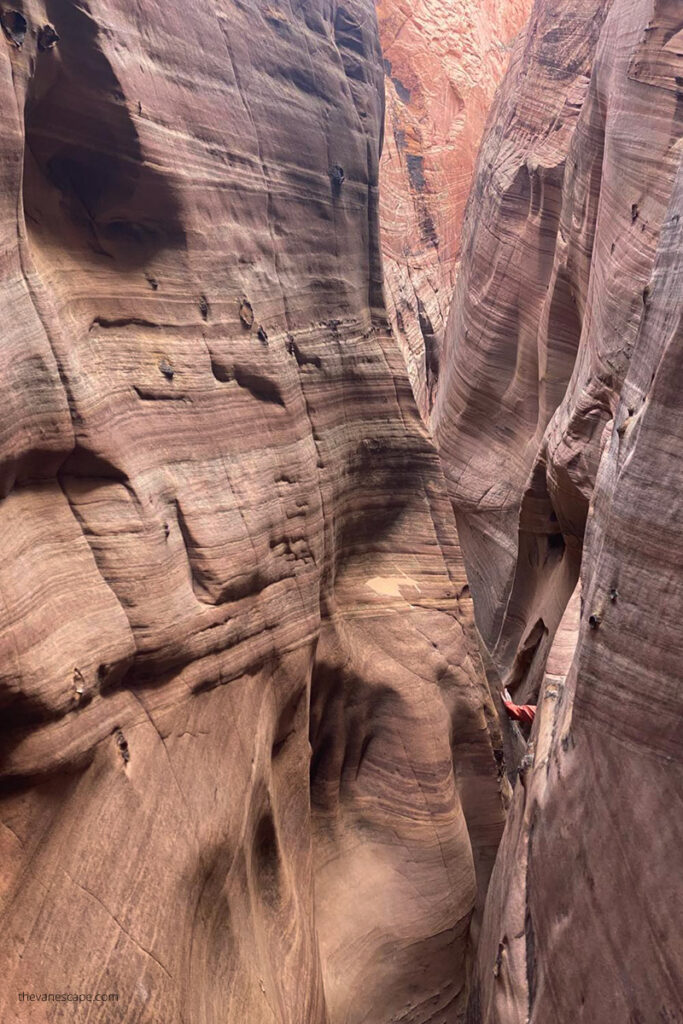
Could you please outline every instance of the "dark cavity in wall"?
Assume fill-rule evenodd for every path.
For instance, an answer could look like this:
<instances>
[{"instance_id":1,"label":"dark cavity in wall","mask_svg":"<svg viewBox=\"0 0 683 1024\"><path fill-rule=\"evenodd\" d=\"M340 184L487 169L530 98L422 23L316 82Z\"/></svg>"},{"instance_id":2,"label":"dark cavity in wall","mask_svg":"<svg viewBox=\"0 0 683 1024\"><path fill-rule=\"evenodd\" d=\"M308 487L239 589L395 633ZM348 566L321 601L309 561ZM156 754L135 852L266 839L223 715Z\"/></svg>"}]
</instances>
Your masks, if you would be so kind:
<instances>
[{"instance_id":1,"label":"dark cavity in wall","mask_svg":"<svg viewBox=\"0 0 683 1024\"><path fill-rule=\"evenodd\" d=\"M383 63L386 76L390 78L395 88L397 94L403 103L409 103L411 98L411 91L402 83L400 79L392 74L392 67L391 63L388 59L384 59Z\"/></svg>"},{"instance_id":2,"label":"dark cavity in wall","mask_svg":"<svg viewBox=\"0 0 683 1024\"><path fill-rule=\"evenodd\" d=\"M424 160L422 156L411 154L406 155L406 163L411 183L417 191L424 191L426 184L424 173Z\"/></svg>"},{"instance_id":3,"label":"dark cavity in wall","mask_svg":"<svg viewBox=\"0 0 683 1024\"><path fill-rule=\"evenodd\" d=\"M14 10L7 10L0 13L0 20L4 32L8 39L18 48L22 46L28 29L28 25L26 19L22 13Z\"/></svg>"},{"instance_id":4,"label":"dark cavity in wall","mask_svg":"<svg viewBox=\"0 0 683 1024\"><path fill-rule=\"evenodd\" d=\"M335 164L330 168L329 175L331 184L332 192L335 197L338 197L341 193L342 186L345 179L344 169L339 164Z\"/></svg>"}]
</instances>

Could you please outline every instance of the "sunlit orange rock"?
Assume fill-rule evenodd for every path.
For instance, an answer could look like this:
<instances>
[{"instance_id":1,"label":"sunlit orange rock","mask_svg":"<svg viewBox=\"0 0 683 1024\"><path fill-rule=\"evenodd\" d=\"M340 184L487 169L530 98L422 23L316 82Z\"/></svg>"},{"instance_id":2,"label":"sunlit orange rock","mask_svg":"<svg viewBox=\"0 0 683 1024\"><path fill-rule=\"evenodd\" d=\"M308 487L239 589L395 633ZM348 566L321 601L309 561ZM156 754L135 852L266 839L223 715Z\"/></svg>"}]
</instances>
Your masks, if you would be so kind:
<instances>
[{"instance_id":1,"label":"sunlit orange rock","mask_svg":"<svg viewBox=\"0 0 683 1024\"><path fill-rule=\"evenodd\" d=\"M525 24L532 0L431 0L414 4L411 0L378 0L377 7L385 70L386 107L384 144L380 168L380 211L385 290L392 328L405 358L420 410L427 420L438 374L441 345L459 258L461 225L480 141L494 92L506 68L512 43Z\"/></svg>"}]
</instances>

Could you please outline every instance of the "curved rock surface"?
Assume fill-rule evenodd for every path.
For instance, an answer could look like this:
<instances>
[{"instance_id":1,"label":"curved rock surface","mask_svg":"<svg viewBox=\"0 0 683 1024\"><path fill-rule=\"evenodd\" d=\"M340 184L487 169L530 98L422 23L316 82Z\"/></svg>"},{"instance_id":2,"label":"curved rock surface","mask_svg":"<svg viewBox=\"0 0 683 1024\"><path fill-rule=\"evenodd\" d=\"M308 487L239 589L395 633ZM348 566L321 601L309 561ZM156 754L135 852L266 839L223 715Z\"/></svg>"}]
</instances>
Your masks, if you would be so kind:
<instances>
[{"instance_id":1,"label":"curved rock surface","mask_svg":"<svg viewBox=\"0 0 683 1024\"><path fill-rule=\"evenodd\" d=\"M511 43L523 27L531 7L530 0L376 0L386 75L385 139L380 167L380 215L385 287L391 325L407 363L410 378L423 418L429 417L438 375L440 352L458 264L461 226L475 161L490 104L507 65Z\"/></svg>"},{"instance_id":2,"label":"curved rock surface","mask_svg":"<svg viewBox=\"0 0 683 1024\"><path fill-rule=\"evenodd\" d=\"M597 140L588 139L581 182L567 165L569 149L588 93L595 48L609 3L585 0L581 3L536 4L526 34L512 55L509 72L492 108L490 129L483 143L463 234L463 259L446 336L441 380L433 422L451 496L456 508L479 629L502 675L516 684L514 660L519 649L542 662L577 576L586 506L583 500L576 525L562 523L547 497L542 449L548 424L564 396L574 368L587 302L595 217L600 191L602 152ZM622 305L621 318L630 316Z\"/></svg>"},{"instance_id":3,"label":"curved rock surface","mask_svg":"<svg viewBox=\"0 0 683 1024\"><path fill-rule=\"evenodd\" d=\"M674 655L681 633L681 369L683 294L681 275L683 16L674 0L622 0L549 3L537 0L524 43L515 52L481 152L464 234L464 257L446 337L435 424L490 672L524 701L539 695L539 706L488 895L470 1015L471 1024L546 1024L550 1021L679 1021L683 952L677 922L680 918L681 667ZM580 622L572 628L577 598L563 622L544 683L546 657L581 566ZM575 632L579 638L569 674L564 674Z\"/></svg>"},{"instance_id":4,"label":"curved rock surface","mask_svg":"<svg viewBox=\"0 0 683 1024\"><path fill-rule=\"evenodd\" d=\"M463 1014L467 962L502 825L506 784L500 777L501 738L474 640L472 613L450 503L382 308L377 183L383 110L381 57L372 0L189 3L116 0L26 0L19 9L2 6L0 240L4 346L0 558L2 931L0 1017L3 1022L62 1020L64 1005L20 1002L18 993L118 993L118 1001L88 1006L88 1021L282 1024L455 1023Z\"/></svg>"}]
</instances>

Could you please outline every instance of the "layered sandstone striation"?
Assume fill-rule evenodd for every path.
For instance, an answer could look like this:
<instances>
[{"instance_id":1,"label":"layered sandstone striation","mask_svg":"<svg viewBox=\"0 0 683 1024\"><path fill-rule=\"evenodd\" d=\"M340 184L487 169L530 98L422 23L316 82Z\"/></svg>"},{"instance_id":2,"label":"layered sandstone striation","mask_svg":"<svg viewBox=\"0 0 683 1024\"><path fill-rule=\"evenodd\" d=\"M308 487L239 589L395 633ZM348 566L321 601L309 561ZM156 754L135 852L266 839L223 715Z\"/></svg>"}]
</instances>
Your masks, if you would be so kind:
<instances>
[{"instance_id":1,"label":"layered sandstone striation","mask_svg":"<svg viewBox=\"0 0 683 1024\"><path fill-rule=\"evenodd\" d=\"M392 328L403 353L421 413L428 420L437 380L443 333L455 281L462 221L476 157L490 104L507 65L511 44L525 24L532 0L417 0L376 0L385 69L386 108L384 145L380 167L380 214L386 300Z\"/></svg>"},{"instance_id":2,"label":"layered sandstone striation","mask_svg":"<svg viewBox=\"0 0 683 1024\"><path fill-rule=\"evenodd\" d=\"M88 1005L88 1021L205 1024L460 1024L468 997L471 1024L545 1024L555 1021L673 1024L680 1010L680 698L681 424L681 16L676 0L538 0L493 109L464 226L463 262L450 315L434 420L449 492L390 332L382 291L378 183L383 114L382 60L372 0L166 3L113 0L20 0L0 7L0 93L4 115L0 165L0 246L4 351L0 478L0 817L1 1021L65 1020L63 1004L19 1001L18 993L118 993L118 1000ZM454 45L418 5L386 50L412 145L429 119L458 131ZM446 309L439 261L458 232L444 220L403 279L386 263L393 310L406 303L424 344ZM540 706L529 740L500 729L478 651L470 588L488 681ZM393 202L405 237L430 214L428 156L406 145L404 169L426 185ZM418 81L404 62L417 28L440 59ZM495 869L508 793L502 747L517 782ZM492 3L479 13L509 31ZM428 411L434 362L419 402Z\"/></svg>"},{"instance_id":3,"label":"layered sandstone striation","mask_svg":"<svg viewBox=\"0 0 683 1024\"><path fill-rule=\"evenodd\" d=\"M681 621L681 409L683 152L681 10L675 0L588 0L554 3L537 0L525 40L515 51L482 147L463 237L463 259L448 327L434 419L490 674L524 700L540 700L489 892L470 1011L472 1024L546 1024L550 1021L678 1021L683 953L677 922L680 918L681 667L675 656ZM562 618L580 572L581 591ZM544 677L549 649L561 621L556 646Z\"/></svg>"},{"instance_id":4,"label":"layered sandstone striation","mask_svg":"<svg viewBox=\"0 0 683 1024\"><path fill-rule=\"evenodd\" d=\"M501 739L473 637L473 618L450 503L383 309L378 222L378 188L383 72L372 0L245 3L30 0L2 8L0 210L3 330L0 539L2 933L0 1015L3 1022L62 1020L63 1005L18 1002L17 993L118 993L118 1001L88 1006L88 1021L315 1024L458 1021L464 1006L466 965L502 825L506 782L500 777Z\"/></svg>"}]
</instances>

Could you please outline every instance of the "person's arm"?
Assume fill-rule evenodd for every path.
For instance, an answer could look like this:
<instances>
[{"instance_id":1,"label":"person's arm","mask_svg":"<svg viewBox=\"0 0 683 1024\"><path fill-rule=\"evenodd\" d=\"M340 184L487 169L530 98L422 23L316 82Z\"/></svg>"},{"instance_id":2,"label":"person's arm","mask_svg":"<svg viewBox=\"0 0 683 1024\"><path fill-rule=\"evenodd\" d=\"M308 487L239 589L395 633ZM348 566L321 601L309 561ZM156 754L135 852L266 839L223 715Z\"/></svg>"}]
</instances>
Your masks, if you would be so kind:
<instances>
[{"instance_id":1,"label":"person's arm","mask_svg":"<svg viewBox=\"0 0 683 1024\"><path fill-rule=\"evenodd\" d=\"M509 717L514 720L522 722L533 723L536 711L536 705L516 705L511 701L501 698L504 706Z\"/></svg>"}]
</instances>

